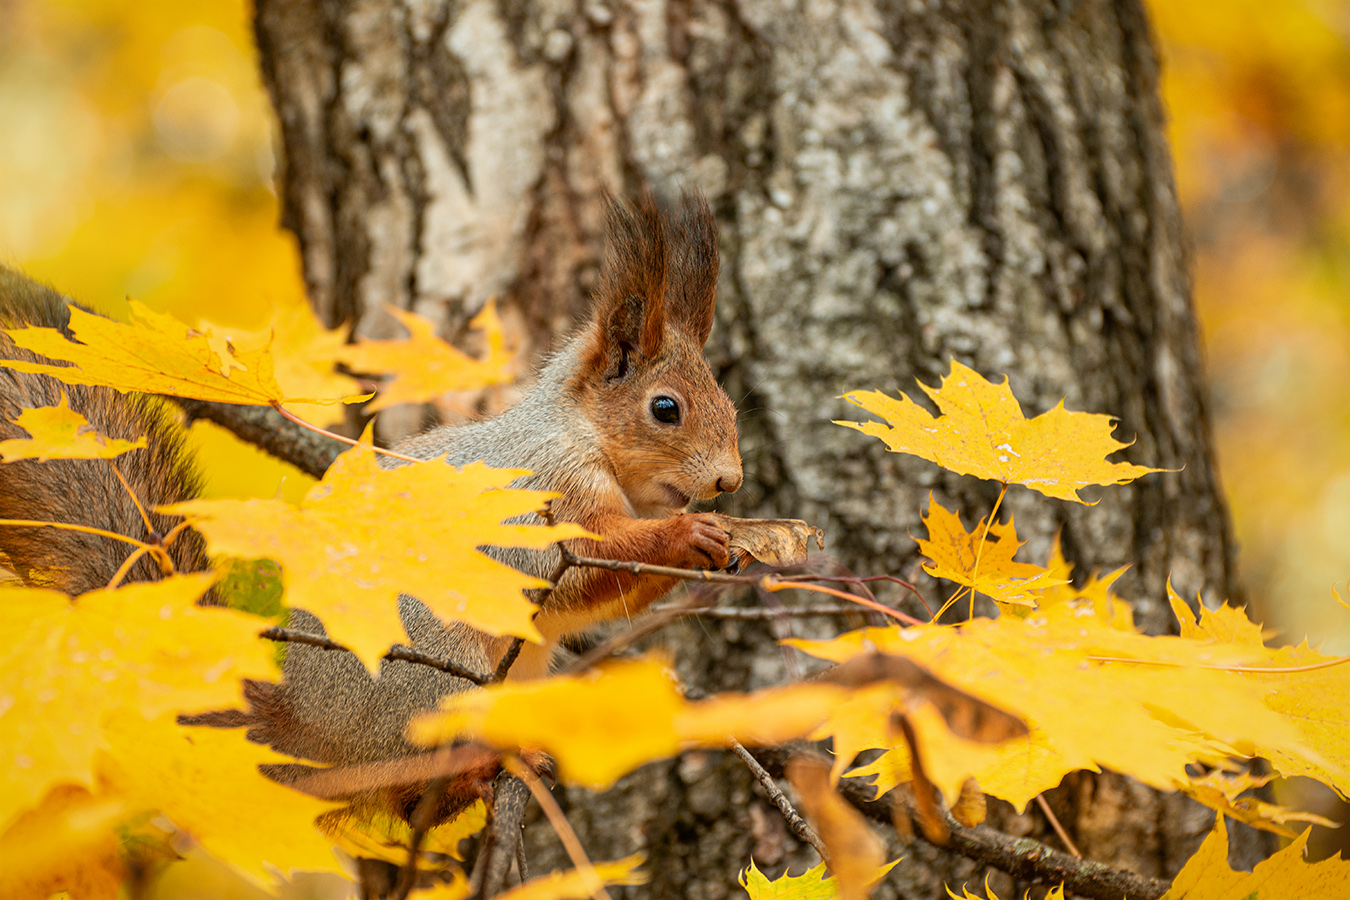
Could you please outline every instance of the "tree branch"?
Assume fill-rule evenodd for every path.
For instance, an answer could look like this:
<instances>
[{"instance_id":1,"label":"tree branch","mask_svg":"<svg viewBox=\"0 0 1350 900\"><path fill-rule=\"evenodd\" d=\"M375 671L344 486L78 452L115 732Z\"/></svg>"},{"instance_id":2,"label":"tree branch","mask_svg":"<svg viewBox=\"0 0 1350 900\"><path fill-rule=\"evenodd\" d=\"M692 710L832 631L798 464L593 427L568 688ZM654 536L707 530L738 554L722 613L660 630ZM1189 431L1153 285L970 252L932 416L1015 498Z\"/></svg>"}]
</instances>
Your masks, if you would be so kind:
<instances>
[{"instance_id":1,"label":"tree branch","mask_svg":"<svg viewBox=\"0 0 1350 900\"><path fill-rule=\"evenodd\" d=\"M1097 900L1158 900L1168 889L1169 883L1089 860L1079 859L1029 838L1016 838L984 825L966 828L948 814L943 814L950 834L946 845L933 845L998 869L1020 880L1049 886L1063 884L1066 892ZM856 780L844 779L839 782L839 793L863 814L879 823L891 825L893 821L890 801L884 798L871 798L871 786ZM787 755L780 750L771 748L759 755L763 766L774 778L784 778Z\"/></svg>"},{"instance_id":2,"label":"tree branch","mask_svg":"<svg viewBox=\"0 0 1350 900\"><path fill-rule=\"evenodd\" d=\"M431 656L401 645L392 646L383 657L431 667L481 686L493 683L501 679L480 674L447 659ZM299 643L335 651L349 651L347 647L326 637L281 627L271 627L259 633L260 637L279 642Z\"/></svg>"},{"instance_id":3,"label":"tree branch","mask_svg":"<svg viewBox=\"0 0 1350 900\"><path fill-rule=\"evenodd\" d=\"M829 855L823 842L810 826L799 814L785 795L777 786L773 778L741 744L733 739L730 747L742 760L754 775L770 799L779 810L792 833L800 840L811 845L825 862L829 863Z\"/></svg>"},{"instance_id":4,"label":"tree branch","mask_svg":"<svg viewBox=\"0 0 1350 900\"><path fill-rule=\"evenodd\" d=\"M243 440L253 444L276 458L293 465L315 478L321 478L340 452L346 449L341 443L298 426L270 407L217 403L181 398L171 398L185 411L189 424L199 418L211 421L225 428Z\"/></svg>"}]
</instances>

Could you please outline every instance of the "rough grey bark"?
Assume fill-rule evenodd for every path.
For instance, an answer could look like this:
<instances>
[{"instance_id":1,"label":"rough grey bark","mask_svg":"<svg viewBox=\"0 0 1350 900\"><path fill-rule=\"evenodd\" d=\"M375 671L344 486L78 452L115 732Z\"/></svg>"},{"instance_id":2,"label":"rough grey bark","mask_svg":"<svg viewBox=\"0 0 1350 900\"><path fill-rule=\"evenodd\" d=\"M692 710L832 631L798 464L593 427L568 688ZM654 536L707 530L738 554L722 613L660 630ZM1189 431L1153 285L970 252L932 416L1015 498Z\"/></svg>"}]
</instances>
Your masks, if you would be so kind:
<instances>
[{"instance_id":1,"label":"rough grey bark","mask_svg":"<svg viewBox=\"0 0 1350 900\"><path fill-rule=\"evenodd\" d=\"M1157 60L1140 0L937 2L914 0L745 0L640 2L535 0L257 0L257 27L264 73L282 124L284 223L300 237L311 300L330 322L354 318L363 334L389 333L379 305L388 302L438 318L452 337L489 296L499 295L528 355L537 356L584 305L596 271L603 192L694 185L708 194L720 219L724 259L717 328L709 351L741 409L747 483L725 512L805 518L826 529L837 562L860 573L913 573L921 512L930 492L972 522L993 504L997 486L951 477L829 422L855 415L838 397L854 387L913 392L915 377L934 385L954 357L989 376L1005 374L1031 414L1054 406L1118 415L1129 460L1180 471L1107 491L1093 508L1059 503L1014 487L1007 500L1030 559L1043 558L1056 531L1080 573L1133 565L1119 587L1148 631L1171 628L1164 587L1168 575L1184 597L1234 598L1232 538L1213 463L1183 237L1158 94ZM809 860L733 755L703 752L645 768L602 797L568 791L563 802L596 859L646 850L654 882L631 897L734 897L736 872L754 855L763 869ZM1087 856L1155 877L1173 874L1209 827L1204 812L1112 776L1072 778L1051 801ZM725 622L672 628L663 635L689 682L705 689L757 687L786 677L769 625ZM982 880L974 864L916 845L876 896L940 897L942 881ZM1000 810L993 824L1016 833L1046 833L1041 814ZM534 871L565 863L561 851L536 828L530 837ZM1251 862L1269 846L1249 837L1236 853ZM416 427L416 410L384 428Z\"/></svg>"}]
</instances>

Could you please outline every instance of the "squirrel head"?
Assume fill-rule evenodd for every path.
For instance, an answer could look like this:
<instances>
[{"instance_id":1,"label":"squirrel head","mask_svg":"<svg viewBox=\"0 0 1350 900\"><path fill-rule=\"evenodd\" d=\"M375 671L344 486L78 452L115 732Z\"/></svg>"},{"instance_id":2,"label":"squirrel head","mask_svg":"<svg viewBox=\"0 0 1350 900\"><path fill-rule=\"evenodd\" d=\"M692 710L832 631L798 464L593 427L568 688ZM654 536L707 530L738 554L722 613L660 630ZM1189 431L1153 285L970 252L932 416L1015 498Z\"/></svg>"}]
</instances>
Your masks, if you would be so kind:
<instances>
[{"instance_id":1,"label":"squirrel head","mask_svg":"<svg viewBox=\"0 0 1350 900\"><path fill-rule=\"evenodd\" d=\"M611 199L608 204L607 250L597 290L593 316L586 328L582 364L572 385L582 408L587 410L623 492L640 516L662 516L683 509L693 499L707 499L739 489L742 479L734 405L716 382L702 352L713 323L720 260L712 211L702 196L685 191L675 205L666 208L648 192L631 205Z\"/></svg>"}]
</instances>

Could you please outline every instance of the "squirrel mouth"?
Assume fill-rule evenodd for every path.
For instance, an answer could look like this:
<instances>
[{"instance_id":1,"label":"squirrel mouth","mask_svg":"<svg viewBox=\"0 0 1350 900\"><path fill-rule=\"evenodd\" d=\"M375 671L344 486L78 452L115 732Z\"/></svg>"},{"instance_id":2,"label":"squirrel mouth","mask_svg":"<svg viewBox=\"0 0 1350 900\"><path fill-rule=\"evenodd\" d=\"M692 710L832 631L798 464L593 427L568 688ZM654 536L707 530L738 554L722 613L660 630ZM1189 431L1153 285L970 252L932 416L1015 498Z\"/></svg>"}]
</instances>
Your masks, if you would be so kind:
<instances>
[{"instance_id":1,"label":"squirrel mouth","mask_svg":"<svg viewBox=\"0 0 1350 900\"><path fill-rule=\"evenodd\" d=\"M662 482L660 485L666 492L670 506L682 508L689 505L691 501L691 497Z\"/></svg>"}]
</instances>

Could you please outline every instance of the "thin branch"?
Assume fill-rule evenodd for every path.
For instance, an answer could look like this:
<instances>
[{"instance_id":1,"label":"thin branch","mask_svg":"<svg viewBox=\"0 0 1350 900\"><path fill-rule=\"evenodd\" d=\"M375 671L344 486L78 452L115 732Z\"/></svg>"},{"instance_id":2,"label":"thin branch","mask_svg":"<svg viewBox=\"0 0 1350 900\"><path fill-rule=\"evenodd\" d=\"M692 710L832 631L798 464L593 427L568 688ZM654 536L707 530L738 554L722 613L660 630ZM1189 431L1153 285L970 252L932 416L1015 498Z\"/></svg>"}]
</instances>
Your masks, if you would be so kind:
<instances>
[{"instance_id":1,"label":"thin branch","mask_svg":"<svg viewBox=\"0 0 1350 900\"><path fill-rule=\"evenodd\" d=\"M770 609L758 607L709 607L681 610L685 615L728 620L753 621L772 620L780 618L802 618L865 614L856 605L836 604L825 604L815 606L795 607L785 606L779 609ZM681 609L674 606L662 605L649 608L649 612L655 613Z\"/></svg>"},{"instance_id":2,"label":"thin branch","mask_svg":"<svg viewBox=\"0 0 1350 900\"><path fill-rule=\"evenodd\" d=\"M480 686L494 683L492 678L473 671L450 660L432 656L403 646L393 646L382 658L429 666ZM279 642L299 643L334 651L349 651L348 647L323 636L280 627L272 627L259 632L259 637Z\"/></svg>"},{"instance_id":3,"label":"thin branch","mask_svg":"<svg viewBox=\"0 0 1350 900\"><path fill-rule=\"evenodd\" d=\"M918 620L861 596L805 583L801 580L780 580L776 574L758 575L738 575L695 569L686 569L648 564L639 562L583 557L578 556L562 545L558 545L566 566L559 566L564 571L572 566L594 568L639 575L653 575L703 583L760 586L767 590L798 589L830 594L879 612L910 624L925 624Z\"/></svg>"},{"instance_id":4,"label":"thin branch","mask_svg":"<svg viewBox=\"0 0 1350 900\"><path fill-rule=\"evenodd\" d=\"M273 407L281 416L302 428L352 447L361 446L361 441L312 425L279 405ZM410 463L419 463L429 461L424 458L413 457L373 445L369 445L374 453Z\"/></svg>"},{"instance_id":5,"label":"thin branch","mask_svg":"<svg viewBox=\"0 0 1350 900\"><path fill-rule=\"evenodd\" d=\"M652 575L669 577L681 580L723 584L752 585L758 582L762 576L743 576L698 569L687 569L655 565L640 562L584 557L578 556L559 543L558 547L566 564L560 567L563 572L574 566L600 569L637 575Z\"/></svg>"},{"instance_id":6,"label":"thin branch","mask_svg":"<svg viewBox=\"0 0 1350 900\"><path fill-rule=\"evenodd\" d=\"M1030 838L1017 838L983 825L970 828L963 826L948 814L943 815L949 834L944 849L1000 870L1022 881L1051 886L1063 883L1067 894L1077 894L1092 900L1157 900L1168 890L1168 883L1094 861L1078 859ZM868 818L885 825L893 825L892 806L888 796L874 799L872 786L856 779L842 779L837 786L841 795ZM783 777L787 753L776 750L760 754L765 769L776 777Z\"/></svg>"},{"instance_id":7,"label":"thin branch","mask_svg":"<svg viewBox=\"0 0 1350 900\"><path fill-rule=\"evenodd\" d=\"M576 834L552 795L528 766L518 759L508 757L503 763L511 774L523 781L539 804L562 843L587 889L595 900L612 900L594 867L588 858Z\"/></svg>"},{"instance_id":8,"label":"thin branch","mask_svg":"<svg viewBox=\"0 0 1350 900\"><path fill-rule=\"evenodd\" d=\"M784 793L778 788L773 778L746 749L742 744L732 738L731 748L742 760L754 775L767 794L769 798L779 810L792 833L800 840L811 845L825 862L829 864L829 855L823 842L806 821L800 816Z\"/></svg>"},{"instance_id":9,"label":"thin branch","mask_svg":"<svg viewBox=\"0 0 1350 900\"><path fill-rule=\"evenodd\" d=\"M451 779L448 776L439 776L431 781L424 790L409 820L412 830L408 846L408 857L404 865L400 870L398 882L393 900L405 900L416 885L417 867L417 859L426 836L434 820L436 810L439 806Z\"/></svg>"},{"instance_id":10,"label":"thin branch","mask_svg":"<svg viewBox=\"0 0 1350 900\"><path fill-rule=\"evenodd\" d=\"M1094 861L1079 859L1030 838L1016 838L984 825L967 828L945 813L944 818L949 833L945 849L998 869L1020 880L1049 886L1063 884L1066 892L1097 900L1157 900L1168 890L1168 883ZM891 824L891 812L885 799L871 799L871 786L850 779L840 781L840 793L853 805L870 818L882 823Z\"/></svg>"},{"instance_id":11,"label":"thin branch","mask_svg":"<svg viewBox=\"0 0 1350 900\"><path fill-rule=\"evenodd\" d=\"M524 816L531 795L528 787L520 778L503 771L496 781L488 832L478 851L479 859L475 865L477 899L495 897L503 888L514 857L522 873L521 882L527 881L521 830Z\"/></svg>"},{"instance_id":12,"label":"thin branch","mask_svg":"<svg viewBox=\"0 0 1350 900\"><path fill-rule=\"evenodd\" d=\"M340 442L299 426L269 406L251 406L209 402L182 398L170 398L183 409L189 421L204 419L221 426L243 440L253 444L274 457L291 464L315 478L320 478L344 448Z\"/></svg>"},{"instance_id":13,"label":"thin branch","mask_svg":"<svg viewBox=\"0 0 1350 900\"><path fill-rule=\"evenodd\" d=\"M502 683L509 673L510 668L518 657L524 642L521 637L514 637L490 678L490 683Z\"/></svg>"},{"instance_id":14,"label":"thin branch","mask_svg":"<svg viewBox=\"0 0 1350 900\"><path fill-rule=\"evenodd\" d=\"M1090 860L1078 859L1027 838L1016 838L982 825L965 829L948 816L951 834L947 848L970 858L997 868L1020 880L1047 885L1064 884L1065 892L1099 900L1158 900L1169 888L1168 883Z\"/></svg>"},{"instance_id":15,"label":"thin branch","mask_svg":"<svg viewBox=\"0 0 1350 900\"><path fill-rule=\"evenodd\" d=\"M1037 803L1053 829L1071 855L1079 859L1083 858L1082 854L1071 839L1042 794L1037 794L1036 799Z\"/></svg>"}]
</instances>

